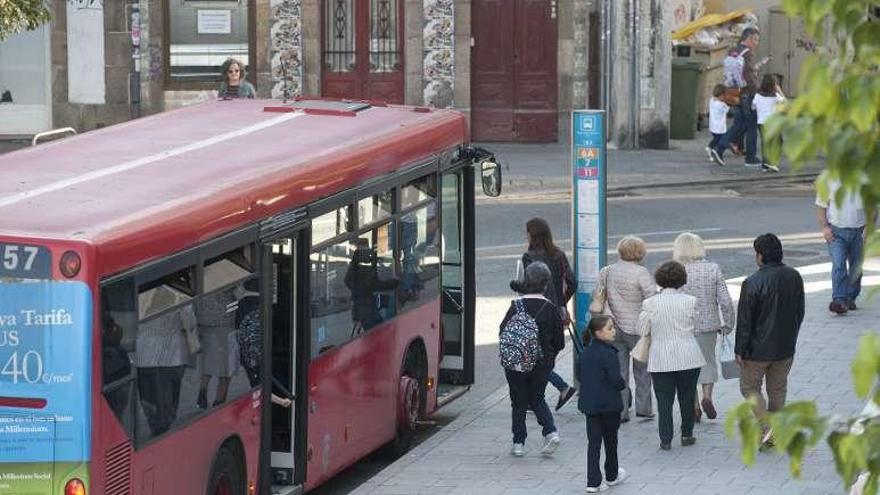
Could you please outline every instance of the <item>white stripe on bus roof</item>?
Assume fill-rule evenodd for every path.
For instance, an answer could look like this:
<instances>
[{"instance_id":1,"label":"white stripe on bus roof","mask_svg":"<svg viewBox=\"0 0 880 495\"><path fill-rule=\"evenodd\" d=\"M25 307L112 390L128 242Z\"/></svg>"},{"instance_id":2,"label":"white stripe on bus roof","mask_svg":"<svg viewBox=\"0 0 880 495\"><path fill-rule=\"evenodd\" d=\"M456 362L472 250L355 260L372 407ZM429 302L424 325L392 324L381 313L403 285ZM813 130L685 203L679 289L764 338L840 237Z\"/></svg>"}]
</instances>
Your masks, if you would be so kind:
<instances>
[{"instance_id":1,"label":"white stripe on bus roof","mask_svg":"<svg viewBox=\"0 0 880 495\"><path fill-rule=\"evenodd\" d=\"M136 168L164 159L169 158L208 147L227 140L253 133L304 115L301 111L284 114L262 122L206 139L141 158L105 168L93 171L74 177L59 181L31 190L22 192L0 199L0 207L8 206L38 196L79 184Z\"/></svg>"}]
</instances>

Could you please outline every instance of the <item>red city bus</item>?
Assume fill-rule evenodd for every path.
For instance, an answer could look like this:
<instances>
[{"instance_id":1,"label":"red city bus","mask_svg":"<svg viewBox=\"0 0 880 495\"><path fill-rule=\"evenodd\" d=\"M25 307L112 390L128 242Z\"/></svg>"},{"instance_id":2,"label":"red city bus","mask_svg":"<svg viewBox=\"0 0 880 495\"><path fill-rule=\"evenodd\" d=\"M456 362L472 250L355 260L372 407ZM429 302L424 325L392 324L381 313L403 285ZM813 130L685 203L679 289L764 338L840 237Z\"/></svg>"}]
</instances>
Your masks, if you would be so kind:
<instances>
[{"instance_id":1,"label":"red city bus","mask_svg":"<svg viewBox=\"0 0 880 495\"><path fill-rule=\"evenodd\" d=\"M0 211L0 492L66 494L239 494L305 492L382 445L399 454L410 447L417 422L474 381L474 163L481 163L481 182L487 194L498 195L501 172L490 153L466 145L466 121L458 112L360 102L300 99L289 104L249 100L218 101L157 115L1 156Z\"/></svg>"}]
</instances>

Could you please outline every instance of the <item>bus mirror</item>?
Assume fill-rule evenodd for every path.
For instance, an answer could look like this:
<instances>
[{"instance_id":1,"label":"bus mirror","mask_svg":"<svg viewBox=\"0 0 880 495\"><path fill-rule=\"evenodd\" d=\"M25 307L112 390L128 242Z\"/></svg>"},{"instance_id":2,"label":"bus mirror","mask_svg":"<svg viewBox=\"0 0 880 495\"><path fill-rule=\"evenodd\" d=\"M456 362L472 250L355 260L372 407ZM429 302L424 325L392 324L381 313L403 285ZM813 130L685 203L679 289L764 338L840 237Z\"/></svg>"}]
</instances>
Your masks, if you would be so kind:
<instances>
[{"instance_id":1,"label":"bus mirror","mask_svg":"<svg viewBox=\"0 0 880 495\"><path fill-rule=\"evenodd\" d=\"M489 160L481 162L481 171L482 187L485 194L491 197L497 197L501 195L502 173L501 168L499 164L493 160Z\"/></svg>"}]
</instances>

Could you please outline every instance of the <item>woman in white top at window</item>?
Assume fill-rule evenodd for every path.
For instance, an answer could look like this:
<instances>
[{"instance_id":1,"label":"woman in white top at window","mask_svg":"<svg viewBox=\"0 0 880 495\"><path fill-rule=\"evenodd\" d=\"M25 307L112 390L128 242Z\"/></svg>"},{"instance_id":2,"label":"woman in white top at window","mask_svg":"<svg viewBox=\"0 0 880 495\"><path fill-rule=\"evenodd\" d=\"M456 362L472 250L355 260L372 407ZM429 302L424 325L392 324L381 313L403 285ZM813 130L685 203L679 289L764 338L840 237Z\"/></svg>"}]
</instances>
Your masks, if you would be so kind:
<instances>
[{"instance_id":1,"label":"woman in white top at window","mask_svg":"<svg viewBox=\"0 0 880 495\"><path fill-rule=\"evenodd\" d=\"M779 172L778 164L776 165L769 163L767 159L767 149L768 141L764 139L764 123L777 111L780 104L784 103L786 99L779 86L777 77L772 74L764 74L760 88L759 93L754 96L752 106L756 113L758 126L761 138L762 152L762 170L769 171ZM781 139L778 144L781 145Z\"/></svg>"}]
</instances>

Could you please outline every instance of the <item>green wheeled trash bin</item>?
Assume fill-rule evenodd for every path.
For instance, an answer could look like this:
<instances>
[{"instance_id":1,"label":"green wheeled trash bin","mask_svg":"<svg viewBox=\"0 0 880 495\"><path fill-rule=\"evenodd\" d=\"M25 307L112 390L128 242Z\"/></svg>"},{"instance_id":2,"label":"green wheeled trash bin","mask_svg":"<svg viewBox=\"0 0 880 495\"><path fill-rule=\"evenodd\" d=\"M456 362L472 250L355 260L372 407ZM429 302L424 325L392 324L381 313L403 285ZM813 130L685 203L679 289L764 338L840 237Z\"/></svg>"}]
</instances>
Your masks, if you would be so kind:
<instances>
[{"instance_id":1,"label":"green wheeled trash bin","mask_svg":"<svg viewBox=\"0 0 880 495\"><path fill-rule=\"evenodd\" d=\"M697 125L697 104L699 75L702 67L701 63L678 60L673 60L672 64L671 79L670 131L670 139L694 139Z\"/></svg>"}]
</instances>

